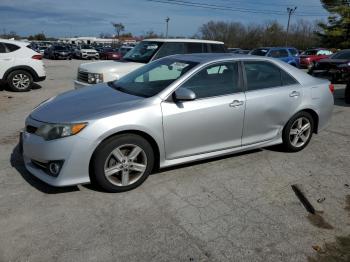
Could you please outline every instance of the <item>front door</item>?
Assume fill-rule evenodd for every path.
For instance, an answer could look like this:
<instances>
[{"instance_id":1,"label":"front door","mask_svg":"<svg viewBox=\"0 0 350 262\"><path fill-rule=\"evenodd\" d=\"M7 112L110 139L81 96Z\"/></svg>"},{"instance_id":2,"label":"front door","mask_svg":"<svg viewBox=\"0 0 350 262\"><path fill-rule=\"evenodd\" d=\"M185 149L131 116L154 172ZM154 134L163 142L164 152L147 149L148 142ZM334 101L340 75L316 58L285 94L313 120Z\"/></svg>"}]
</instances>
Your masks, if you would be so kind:
<instances>
[{"instance_id":1,"label":"front door","mask_svg":"<svg viewBox=\"0 0 350 262\"><path fill-rule=\"evenodd\" d=\"M173 101L165 101L161 104L163 116L163 128L165 144L166 158L172 159L204 153L241 146L241 141L243 125L245 102L245 95L242 91L238 67L238 63L232 62L227 62L211 65L206 67L186 81L181 87L192 90L196 95L196 99L192 101L179 102Z\"/></svg>"}]
</instances>

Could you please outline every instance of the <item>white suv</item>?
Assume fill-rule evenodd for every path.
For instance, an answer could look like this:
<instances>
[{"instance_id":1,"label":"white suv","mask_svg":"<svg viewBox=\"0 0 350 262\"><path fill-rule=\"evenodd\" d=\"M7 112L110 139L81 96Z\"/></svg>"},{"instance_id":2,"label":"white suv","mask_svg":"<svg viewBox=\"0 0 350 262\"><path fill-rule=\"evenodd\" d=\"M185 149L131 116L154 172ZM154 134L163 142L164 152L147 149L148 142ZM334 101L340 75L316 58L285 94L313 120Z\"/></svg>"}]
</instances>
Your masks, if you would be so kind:
<instances>
[{"instance_id":1,"label":"white suv","mask_svg":"<svg viewBox=\"0 0 350 262\"><path fill-rule=\"evenodd\" d=\"M20 92L27 91L31 88L33 82L37 82L45 80L46 74L42 60L42 55L34 51L28 47L30 45L27 43L18 41L10 40L0 39L0 80L6 81L11 89L11 90Z\"/></svg>"},{"instance_id":2,"label":"white suv","mask_svg":"<svg viewBox=\"0 0 350 262\"><path fill-rule=\"evenodd\" d=\"M116 61L101 61L81 64L78 69L77 80L75 80L75 89L93 84L104 82L114 81L147 63L166 56L178 54L195 53L223 53L227 52L223 42L193 39L148 39L141 42L125 55L122 60Z\"/></svg>"},{"instance_id":3,"label":"white suv","mask_svg":"<svg viewBox=\"0 0 350 262\"><path fill-rule=\"evenodd\" d=\"M99 53L94 49L91 46L87 45L82 45L77 48L74 53L75 57L79 58L80 59L99 59Z\"/></svg>"}]
</instances>

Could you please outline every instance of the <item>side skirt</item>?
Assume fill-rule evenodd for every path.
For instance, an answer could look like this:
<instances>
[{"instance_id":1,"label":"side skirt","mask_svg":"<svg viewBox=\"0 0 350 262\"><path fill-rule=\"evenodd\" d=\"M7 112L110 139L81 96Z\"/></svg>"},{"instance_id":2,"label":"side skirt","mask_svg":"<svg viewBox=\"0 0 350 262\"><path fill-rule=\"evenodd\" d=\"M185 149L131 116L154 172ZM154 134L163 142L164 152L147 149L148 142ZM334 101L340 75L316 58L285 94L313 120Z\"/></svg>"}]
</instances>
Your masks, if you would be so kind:
<instances>
[{"instance_id":1,"label":"side skirt","mask_svg":"<svg viewBox=\"0 0 350 262\"><path fill-rule=\"evenodd\" d=\"M279 144L283 143L282 138L278 138L273 140L261 142L259 143L247 145L245 146L232 148L218 151L201 154L189 156L168 160L164 160L160 162L160 168L163 168L182 164L211 158L216 157L232 154L260 148Z\"/></svg>"}]
</instances>

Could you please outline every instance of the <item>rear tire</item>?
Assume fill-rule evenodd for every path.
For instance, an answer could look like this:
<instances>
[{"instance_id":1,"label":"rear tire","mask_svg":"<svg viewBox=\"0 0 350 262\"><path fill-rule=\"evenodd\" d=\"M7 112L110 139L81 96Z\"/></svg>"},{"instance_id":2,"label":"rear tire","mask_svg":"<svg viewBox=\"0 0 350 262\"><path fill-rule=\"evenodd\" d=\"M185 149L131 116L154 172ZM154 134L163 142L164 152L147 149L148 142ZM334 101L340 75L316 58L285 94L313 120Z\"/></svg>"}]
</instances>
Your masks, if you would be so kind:
<instances>
[{"instance_id":1,"label":"rear tire","mask_svg":"<svg viewBox=\"0 0 350 262\"><path fill-rule=\"evenodd\" d=\"M124 192L136 188L144 182L152 171L154 163L154 153L151 145L147 140L140 136L132 134L121 134L105 140L96 150L92 162L92 181L98 184L103 189L108 192Z\"/></svg>"},{"instance_id":2,"label":"rear tire","mask_svg":"<svg viewBox=\"0 0 350 262\"><path fill-rule=\"evenodd\" d=\"M307 112L303 111L294 115L288 122L283 130L282 138L283 140L283 146L286 151L292 152L296 152L300 151L306 147L310 141L313 133L314 127L314 121L312 115Z\"/></svg>"},{"instance_id":3,"label":"rear tire","mask_svg":"<svg viewBox=\"0 0 350 262\"><path fill-rule=\"evenodd\" d=\"M17 70L10 73L7 78L7 82L11 90L17 92L24 92L29 91L33 83L33 79L32 75L28 72L23 70Z\"/></svg>"},{"instance_id":4,"label":"rear tire","mask_svg":"<svg viewBox=\"0 0 350 262\"><path fill-rule=\"evenodd\" d=\"M345 103L350 104L350 84L349 82L346 86L345 91Z\"/></svg>"}]
</instances>

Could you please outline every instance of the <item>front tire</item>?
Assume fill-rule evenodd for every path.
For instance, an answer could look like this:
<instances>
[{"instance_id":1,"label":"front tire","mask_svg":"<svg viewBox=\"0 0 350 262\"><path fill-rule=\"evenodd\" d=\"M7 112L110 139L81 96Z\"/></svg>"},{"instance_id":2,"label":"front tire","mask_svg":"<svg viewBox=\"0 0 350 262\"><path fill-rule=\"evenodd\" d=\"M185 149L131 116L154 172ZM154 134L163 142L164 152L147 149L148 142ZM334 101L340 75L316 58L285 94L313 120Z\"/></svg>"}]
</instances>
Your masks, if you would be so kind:
<instances>
[{"instance_id":1,"label":"front tire","mask_svg":"<svg viewBox=\"0 0 350 262\"><path fill-rule=\"evenodd\" d=\"M110 192L124 192L136 188L144 182L152 171L154 163L154 153L151 145L147 140L140 136L132 134L121 134L108 139L99 146L95 152L92 161L93 168L92 181L96 182L103 190Z\"/></svg>"},{"instance_id":2,"label":"front tire","mask_svg":"<svg viewBox=\"0 0 350 262\"><path fill-rule=\"evenodd\" d=\"M12 72L11 72L7 78L7 82L11 90L17 92L24 92L29 91L33 83L33 79L31 74L26 71L21 70L17 70Z\"/></svg>"},{"instance_id":3,"label":"front tire","mask_svg":"<svg viewBox=\"0 0 350 262\"><path fill-rule=\"evenodd\" d=\"M283 145L286 151L292 152L296 152L300 151L306 147L310 141L313 133L314 127L314 121L312 115L307 112L302 111L293 116L288 122L284 128L282 137L283 141Z\"/></svg>"}]
</instances>

